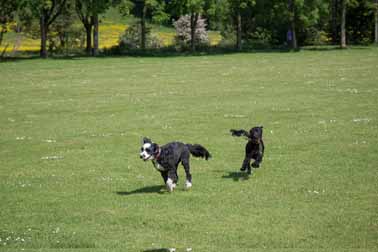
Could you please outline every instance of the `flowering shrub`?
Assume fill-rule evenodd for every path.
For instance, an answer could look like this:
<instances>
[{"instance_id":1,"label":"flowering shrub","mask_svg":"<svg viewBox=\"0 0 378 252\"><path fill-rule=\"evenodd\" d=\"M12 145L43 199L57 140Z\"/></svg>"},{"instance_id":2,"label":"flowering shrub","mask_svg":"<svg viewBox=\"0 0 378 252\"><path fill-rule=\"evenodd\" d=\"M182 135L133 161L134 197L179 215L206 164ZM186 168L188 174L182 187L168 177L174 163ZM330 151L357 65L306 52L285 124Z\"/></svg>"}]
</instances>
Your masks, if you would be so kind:
<instances>
[{"instance_id":1,"label":"flowering shrub","mask_svg":"<svg viewBox=\"0 0 378 252\"><path fill-rule=\"evenodd\" d=\"M175 43L181 48L187 48L190 46L191 38L190 15L184 15L186 16L181 16L175 23L174 21L174 26L176 30ZM201 46L207 45L209 44L209 40L208 35L206 28L206 20L200 17L199 17L197 21L195 35L195 44Z\"/></svg>"}]
</instances>

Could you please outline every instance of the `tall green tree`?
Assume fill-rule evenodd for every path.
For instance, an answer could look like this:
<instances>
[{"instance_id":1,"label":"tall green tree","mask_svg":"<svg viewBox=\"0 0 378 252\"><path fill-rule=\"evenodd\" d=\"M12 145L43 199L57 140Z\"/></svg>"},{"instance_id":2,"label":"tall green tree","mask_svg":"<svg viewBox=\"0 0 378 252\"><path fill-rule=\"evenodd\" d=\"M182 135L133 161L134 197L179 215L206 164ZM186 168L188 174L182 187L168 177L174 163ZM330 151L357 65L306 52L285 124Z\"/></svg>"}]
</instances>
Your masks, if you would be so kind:
<instances>
[{"instance_id":1,"label":"tall green tree","mask_svg":"<svg viewBox=\"0 0 378 252\"><path fill-rule=\"evenodd\" d=\"M231 20L234 20L235 25L234 25L236 33L236 45L235 45L238 50L242 50L242 33L243 19L242 21L243 14L247 9L251 9L256 3L255 0L229 0L228 3L229 13L231 16Z\"/></svg>"},{"instance_id":2,"label":"tall green tree","mask_svg":"<svg viewBox=\"0 0 378 252\"><path fill-rule=\"evenodd\" d=\"M327 16L329 7L327 2L323 0L288 0L287 10L287 14L285 15L288 26L288 38L291 48L296 49L299 47L300 42L304 43L303 42L308 34L308 30L311 29L316 30L320 29L323 23L325 23L321 20L325 17L325 12ZM285 22L285 18L281 21Z\"/></svg>"},{"instance_id":3,"label":"tall green tree","mask_svg":"<svg viewBox=\"0 0 378 252\"><path fill-rule=\"evenodd\" d=\"M339 0L341 1L340 6L341 6L340 25L340 47L344 49L345 48L347 47L346 27L346 23L347 11L349 7L354 7L358 5L360 1L356 0Z\"/></svg>"},{"instance_id":4,"label":"tall green tree","mask_svg":"<svg viewBox=\"0 0 378 252\"><path fill-rule=\"evenodd\" d=\"M40 48L40 55L43 59L48 57L47 46L47 38L50 25L51 25L62 12L66 5L67 0L21 0L22 4L23 4L23 8L28 8L33 16L34 17L39 19L40 35L40 39L41 43Z\"/></svg>"},{"instance_id":5,"label":"tall green tree","mask_svg":"<svg viewBox=\"0 0 378 252\"><path fill-rule=\"evenodd\" d=\"M73 41L81 38L81 29L77 28L74 23L77 23L77 16L75 12L74 4L74 0L68 0L67 3L66 8L64 8L61 14L57 18L51 25L49 29L48 39L49 43L49 50L60 49L66 49L74 44Z\"/></svg>"},{"instance_id":6,"label":"tall green tree","mask_svg":"<svg viewBox=\"0 0 378 252\"><path fill-rule=\"evenodd\" d=\"M165 9L166 5L164 0L121 0L119 4L120 6L120 10L121 14L126 15L131 14L139 19L140 33L140 47L142 50L146 50L147 36L147 22L152 21L159 24L163 23L169 19L169 16Z\"/></svg>"},{"instance_id":7,"label":"tall green tree","mask_svg":"<svg viewBox=\"0 0 378 252\"><path fill-rule=\"evenodd\" d=\"M111 0L75 0L75 8L78 15L86 31L86 51L88 55L97 55L99 46L99 15L105 12L111 5ZM91 43L93 38L93 44Z\"/></svg>"}]
</instances>

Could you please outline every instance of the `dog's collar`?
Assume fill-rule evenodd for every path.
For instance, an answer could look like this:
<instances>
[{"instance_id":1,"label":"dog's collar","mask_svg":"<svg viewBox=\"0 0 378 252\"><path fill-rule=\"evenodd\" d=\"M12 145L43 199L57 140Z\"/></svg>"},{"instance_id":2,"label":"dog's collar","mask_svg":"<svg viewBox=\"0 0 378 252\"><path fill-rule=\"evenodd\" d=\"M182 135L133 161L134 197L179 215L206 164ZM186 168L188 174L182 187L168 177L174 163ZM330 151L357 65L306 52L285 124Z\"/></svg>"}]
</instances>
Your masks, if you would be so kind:
<instances>
[{"instance_id":1,"label":"dog's collar","mask_svg":"<svg viewBox=\"0 0 378 252\"><path fill-rule=\"evenodd\" d=\"M161 149L159 145L158 147L158 151L155 157L155 160L159 160L160 158L161 153Z\"/></svg>"}]
</instances>

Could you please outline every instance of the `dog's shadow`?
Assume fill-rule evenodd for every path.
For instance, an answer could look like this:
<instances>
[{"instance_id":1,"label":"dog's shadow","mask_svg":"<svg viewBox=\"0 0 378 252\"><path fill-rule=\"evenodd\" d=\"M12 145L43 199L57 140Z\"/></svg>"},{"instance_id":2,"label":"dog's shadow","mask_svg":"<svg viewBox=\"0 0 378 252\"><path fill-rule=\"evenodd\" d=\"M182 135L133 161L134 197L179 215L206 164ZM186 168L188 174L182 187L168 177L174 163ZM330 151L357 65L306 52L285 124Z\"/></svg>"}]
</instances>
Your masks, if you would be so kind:
<instances>
[{"instance_id":1,"label":"dog's shadow","mask_svg":"<svg viewBox=\"0 0 378 252\"><path fill-rule=\"evenodd\" d=\"M174 251L176 250L171 250L168 248L161 248L159 249L149 249L141 251L143 252L167 252Z\"/></svg>"},{"instance_id":2,"label":"dog's shadow","mask_svg":"<svg viewBox=\"0 0 378 252\"><path fill-rule=\"evenodd\" d=\"M126 196L136 194L144 194L153 193L162 194L165 192L161 190L166 187L162 185L156 185L154 186L149 186L141 188L131 191L118 191L115 193L122 196Z\"/></svg>"},{"instance_id":3,"label":"dog's shadow","mask_svg":"<svg viewBox=\"0 0 378 252\"><path fill-rule=\"evenodd\" d=\"M223 175L222 178L231 179L233 179L235 181L241 181L248 180L250 178L250 174L249 176L246 172L228 172L228 174L227 175Z\"/></svg>"}]
</instances>

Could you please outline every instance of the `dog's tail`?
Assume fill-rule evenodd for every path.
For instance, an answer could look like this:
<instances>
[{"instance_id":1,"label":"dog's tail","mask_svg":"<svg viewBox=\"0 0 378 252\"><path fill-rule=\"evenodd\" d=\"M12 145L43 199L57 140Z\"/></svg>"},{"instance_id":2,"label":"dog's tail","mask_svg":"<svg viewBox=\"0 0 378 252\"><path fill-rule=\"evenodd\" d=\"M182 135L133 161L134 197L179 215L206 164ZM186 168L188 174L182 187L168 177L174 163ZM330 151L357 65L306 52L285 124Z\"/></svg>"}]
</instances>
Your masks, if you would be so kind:
<instances>
[{"instance_id":1,"label":"dog's tail","mask_svg":"<svg viewBox=\"0 0 378 252\"><path fill-rule=\"evenodd\" d=\"M250 137L250 134L246 131L242 129L240 130L231 129L230 131L233 137L234 136L238 136L236 137L244 136L248 138Z\"/></svg>"},{"instance_id":2,"label":"dog's tail","mask_svg":"<svg viewBox=\"0 0 378 252\"><path fill-rule=\"evenodd\" d=\"M193 156L198 157L205 158L205 160L209 160L207 159L211 158L211 155L206 148L198 144L186 144L190 152Z\"/></svg>"}]
</instances>

